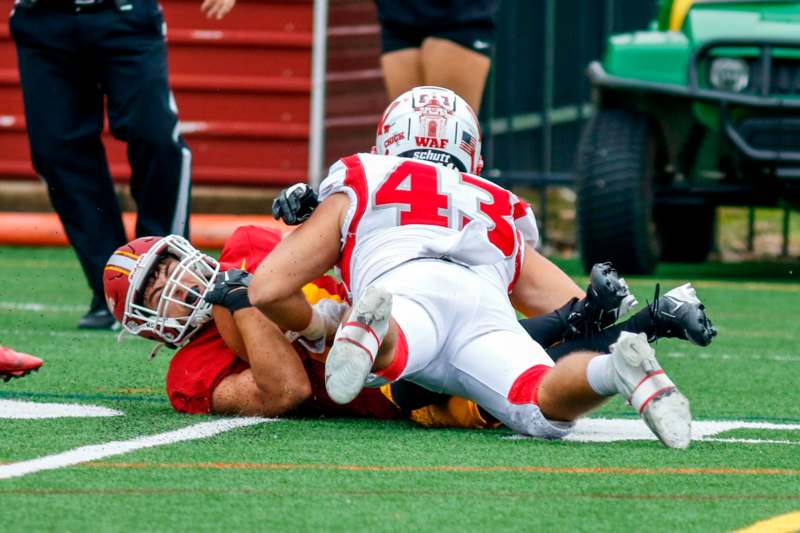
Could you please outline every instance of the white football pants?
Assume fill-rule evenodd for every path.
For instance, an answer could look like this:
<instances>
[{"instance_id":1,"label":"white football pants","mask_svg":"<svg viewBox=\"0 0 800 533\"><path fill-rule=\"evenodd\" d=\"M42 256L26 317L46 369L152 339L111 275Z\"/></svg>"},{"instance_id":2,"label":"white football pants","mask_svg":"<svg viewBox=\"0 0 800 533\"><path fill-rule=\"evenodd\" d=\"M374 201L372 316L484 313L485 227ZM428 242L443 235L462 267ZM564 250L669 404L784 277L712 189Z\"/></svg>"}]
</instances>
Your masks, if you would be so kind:
<instances>
[{"instance_id":1,"label":"white football pants","mask_svg":"<svg viewBox=\"0 0 800 533\"><path fill-rule=\"evenodd\" d=\"M525 372L538 365L552 367L554 363L539 344L532 340L520 325L508 295L467 267L440 260L425 259L408 262L387 273L372 284L384 288L393 294L392 316L400 326L408 345L408 358L404 369L392 377L396 379L406 379L430 390L463 397L474 401L511 429L527 435L548 438L560 438L568 433L573 425L548 421L532 401L510 401L509 394L516 381ZM387 381L371 374L367 386L379 386Z\"/></svg>"}]
</instances>

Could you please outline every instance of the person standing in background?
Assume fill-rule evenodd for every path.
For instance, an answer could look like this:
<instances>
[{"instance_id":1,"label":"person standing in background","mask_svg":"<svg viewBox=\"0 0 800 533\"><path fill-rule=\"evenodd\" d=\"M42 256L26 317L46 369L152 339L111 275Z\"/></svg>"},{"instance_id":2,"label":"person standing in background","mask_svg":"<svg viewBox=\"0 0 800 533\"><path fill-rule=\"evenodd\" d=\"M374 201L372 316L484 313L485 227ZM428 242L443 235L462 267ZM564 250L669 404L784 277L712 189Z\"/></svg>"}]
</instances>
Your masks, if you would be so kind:
<instances>
[{"instance_id":1,"label":"person standing in background","mask_svg":"<svg viewBox=\"0 0 800 533\"><path fill-rule=\"evenodd\" d=\"M495 39L495 17L499 7L499 0L375 0L380 23L382 51L381 62L387 95L391 101L412 88L419 86L438 86L451 89L465 100L478 113L491 62L490 58Z\"/></svg>"},{"instance_id":2,"label":"person standing in background","mask_svg":"<svg viewBox=\"0 0 800 533\"><path fill-rule=\"evenodd\" d=\"M88 312L79 320L78 328L107 329L116 324L103 299L103 267L113 251L127 241L101 137L104 126L104 99L112 136L127 143L128 159L132 169L130 188L138 209L136 235L166 235L172 233L189 236L188 220L190 204L191 152L179 133L177 107L168 82L166 28L158 0L17 0L8 23L16 47L33 168L47 185L50 199L76 252L93 294ZM236 0L205 0L200 8L210 18L221 19L233 6Z\"/></svg>"}]
</instances>

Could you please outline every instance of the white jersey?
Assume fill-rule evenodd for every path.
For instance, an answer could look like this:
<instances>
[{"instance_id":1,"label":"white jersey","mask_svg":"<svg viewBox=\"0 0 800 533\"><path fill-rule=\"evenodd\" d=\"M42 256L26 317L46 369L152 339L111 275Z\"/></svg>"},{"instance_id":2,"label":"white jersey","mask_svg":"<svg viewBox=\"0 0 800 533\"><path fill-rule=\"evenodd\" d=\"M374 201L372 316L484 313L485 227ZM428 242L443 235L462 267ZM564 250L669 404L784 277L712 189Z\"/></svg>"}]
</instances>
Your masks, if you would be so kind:
<instances>
[{"instance_id":1,"label":"white jersey","mask_svg":"<svg viewBox=\"0 0 800 533\"><path fill-rule=\"evenodd\" d=\"M357 297L371 283L398 266L413 260L424 258L444 259L467 266L501 290L510 291L518 275L524 257L525 243L535 246L538 241L538 231L534 215L528 204L509 191L479 177L425 161L383 155L358 154L342 159L332 166L328 176L320 185L320 201L339 191L350 197L350 205L341 229L342 251L338 265L341 276L353 296Z\"/></svg>"}]
</instances>

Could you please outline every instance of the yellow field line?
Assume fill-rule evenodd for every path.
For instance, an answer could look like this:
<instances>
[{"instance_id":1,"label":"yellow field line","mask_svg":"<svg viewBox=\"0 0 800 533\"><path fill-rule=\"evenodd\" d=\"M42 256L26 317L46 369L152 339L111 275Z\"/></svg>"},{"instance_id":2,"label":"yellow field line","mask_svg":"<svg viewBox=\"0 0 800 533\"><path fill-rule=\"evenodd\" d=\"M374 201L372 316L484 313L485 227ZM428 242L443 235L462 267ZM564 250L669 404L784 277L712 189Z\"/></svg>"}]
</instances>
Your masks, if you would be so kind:
<instances>
[{"instance_id":1,"label":"yellow field line","mask_svg":"<svg viewBox=\"0 0 800 533\"><path fill-rule=\"evenodd\" d=\"M226 469L279 470L335 470L365 472L468 472L485 473L494 472L527 473L580 474L664 475L705 475L796 476L800 475L800 469L774 469L756 468L748 469L726 468L640 468L618 467L559 467L537 466L470 466L458 465L436 466L374 465L297 464L249 463L137 463L115 462L86 462L82 466L93 468L140 469L213 469L222 470Z\"/></svg>"},{"instance_id":2,"label":"yellow field line","mask_svg":"<svg viewBox=\"0 0 800 533\"><path fill-rule=\"evenodd\" d=\"M748 527L734 531L733 533L788 533L800 531L800 512L792 512L756 522Z\"/></svg>"}]
</instances>

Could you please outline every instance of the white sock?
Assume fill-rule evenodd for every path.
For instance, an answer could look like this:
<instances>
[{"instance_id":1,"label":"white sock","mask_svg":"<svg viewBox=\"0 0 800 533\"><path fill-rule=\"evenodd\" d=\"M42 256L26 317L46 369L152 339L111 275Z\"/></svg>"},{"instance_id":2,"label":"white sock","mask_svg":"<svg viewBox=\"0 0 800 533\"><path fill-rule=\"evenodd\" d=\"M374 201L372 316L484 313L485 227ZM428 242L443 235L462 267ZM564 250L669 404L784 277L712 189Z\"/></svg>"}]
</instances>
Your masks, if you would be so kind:
<instances>
[{"instance_id":1,"label":"white sock","mask_svg":"<svg viewBox=\"0 0 800 533\"><path fill-rule=\"evenodd\" d=\"M587 379L590 386L596 393L602 396L609 396L618 392L614 383L614 367L610 354L596 356L590 360L587 367Z\"/></svg>"},{"instance_id":2,"label":"white sock","mask_svg":"<svg viewBox=\"0 0 800 533\"><path fill-rule=\"evenodd\" d=\"M324 320L316 310L314 306L312 306L312 316L309 325L304 329L297 333L301 336L313 341L325 337L326 331Z\"/></svg>"}]
</instances>

